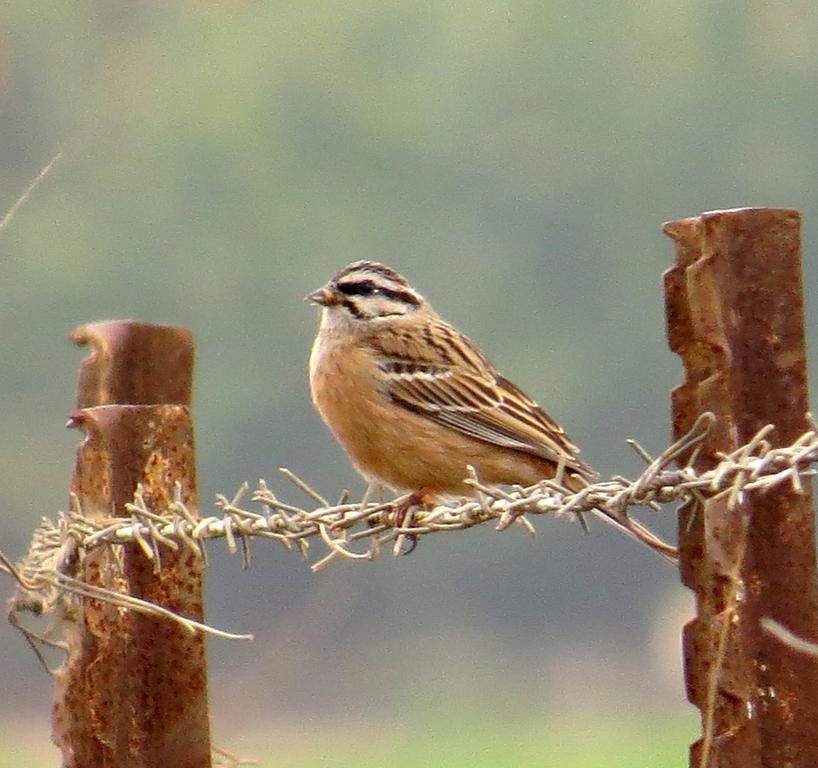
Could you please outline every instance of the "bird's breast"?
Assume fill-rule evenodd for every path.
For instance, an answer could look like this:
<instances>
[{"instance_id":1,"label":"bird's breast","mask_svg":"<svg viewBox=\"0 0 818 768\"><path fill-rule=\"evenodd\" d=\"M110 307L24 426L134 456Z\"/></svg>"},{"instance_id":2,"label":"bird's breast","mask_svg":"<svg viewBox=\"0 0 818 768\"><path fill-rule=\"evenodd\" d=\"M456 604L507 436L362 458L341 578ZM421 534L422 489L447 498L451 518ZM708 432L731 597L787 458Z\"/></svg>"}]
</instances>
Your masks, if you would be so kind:
<instances>
[{"instance_id":1,"label":"bird's breast","mask_svg":"<svg viewBox=\"0 0 818 768\"><path fill-rule=\"evenodd\" d=\"M375 376L377 371L375 362L367 349L353 343L319 334L313 346L310 358L310 388L313 402L326 424L348 452L367 439L367 435L377 423L386 400L379 390Z\"/></svg>"}]
</instances>

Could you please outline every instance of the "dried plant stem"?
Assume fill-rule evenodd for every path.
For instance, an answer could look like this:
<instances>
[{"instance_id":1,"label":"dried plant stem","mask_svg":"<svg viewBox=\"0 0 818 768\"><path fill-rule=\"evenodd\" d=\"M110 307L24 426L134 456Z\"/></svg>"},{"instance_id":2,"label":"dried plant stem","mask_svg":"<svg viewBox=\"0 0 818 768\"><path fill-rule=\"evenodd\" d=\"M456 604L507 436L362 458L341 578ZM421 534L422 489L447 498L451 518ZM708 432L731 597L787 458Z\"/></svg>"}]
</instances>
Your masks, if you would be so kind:
<instances>
[{"instance_id":1,"label":"dried plant stem","mask_svg":"<svg viewBox=\"0 0 818 768\"><path fill-rule=\"evenodd\" d=\"M0 234L8 226L18 211L28 200L39 185L51 170L54 165L62 156L62 152L58 152L42 169L7 211L0 220Z\"/></svg>"}]
</instances>

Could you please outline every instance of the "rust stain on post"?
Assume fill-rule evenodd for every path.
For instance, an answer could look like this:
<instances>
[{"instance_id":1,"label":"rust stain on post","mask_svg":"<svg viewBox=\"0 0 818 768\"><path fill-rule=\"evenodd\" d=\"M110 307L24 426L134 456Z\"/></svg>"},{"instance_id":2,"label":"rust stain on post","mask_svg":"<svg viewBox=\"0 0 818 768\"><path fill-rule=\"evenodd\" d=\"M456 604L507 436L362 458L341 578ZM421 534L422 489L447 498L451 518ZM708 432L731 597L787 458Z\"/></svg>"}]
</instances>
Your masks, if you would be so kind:
<instances>
[{"instance_id":1,"label":"rust stain on post","mask_svg":"<svg viewBox=\"0 0 818 768\"><path fill-rule=\"evenodd\" d=\"M151 768L170 766L201 768L211 766L204 640L201 635L191 636L179 624L93 600L84 600L66 631L70 649L68 662L57 675L54 714L54 736L68 768L112 767ZM171 392L190 392L192 353L189 333L181 330L135 324L132 336L127 323L106 323L80 328L82 338L90 339L95 351L83 364L78 397L87 406L72 414L71 424L85 431L85 441L79 446L72 488L81 502L83 514L96 519L126 515L124 504L132 501L137 482L142 484L148 508L160 508L168 503L176 481L182 484L184 501L195 514L197 504L192 422L187 404L158 404ZM203 617L201 563L188 551L159 546L161 568L158 572L137 545L96 550L84 557L81 576L87 583L130 594L200 621ZM169 385L165 378L168 372L153 356L158 351L159 361L188 360L188 365L170 369L184 380ZM90 406L95 399L104 403L124 399L153 400L156 404ZM118 357L121 351L135 364L131 371Z\"/></svg>"},{"instance_id":2,"label":"rust stain on post","mask_svg":"<svg viewBox=\"0 0 818 768\"><path fill-rule=\"evenodd\" d=\"M771 616L805 639L818 640L818 588L811 488L806 484L803 496L785 487L746 498L730 510L725 499L684 506L679 515L680 562L682 581L696 593L698 616L685 627L684 650L688 698L702 711L703 737L691 749L691 767L750 768L769 766L812 768L818 764L818 661L797 653L761 631L759 619ZM809 429L800 256L800 217L796 211L775 209L742 209L712 212L666 224L664 230L676 242L677 264L665 273L666 309L670 348L683 358L686 381L672 393L674 436L680 437L702 411L714 411L718 422L696 464L704 471L716 464L716 453L735 450L769 422L777 427L767 438L774 444L787 445Z\"/></svg>"}]
</instances>

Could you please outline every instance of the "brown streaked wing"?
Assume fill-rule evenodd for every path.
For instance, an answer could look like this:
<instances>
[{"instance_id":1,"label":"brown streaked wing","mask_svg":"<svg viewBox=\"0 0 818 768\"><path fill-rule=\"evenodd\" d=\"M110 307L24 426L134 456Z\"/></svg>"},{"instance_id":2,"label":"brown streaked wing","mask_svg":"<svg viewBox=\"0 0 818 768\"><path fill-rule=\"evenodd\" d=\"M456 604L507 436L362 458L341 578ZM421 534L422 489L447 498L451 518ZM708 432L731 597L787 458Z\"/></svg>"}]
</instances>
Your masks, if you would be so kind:
<instances>
[{"instance_id":1,"label":"brown streaked wing","mask_svg":"<svg viewBox=\"0 0 818 768\"><path fill-rule=\"evenodd\" d=\"M423 334L381 334L369 340L382 362L381 367L386 375L385 392L393 401L414 412L448 427L489 443L530 453L556 463L563 459L567 467L590 477L594 472L576 457L577 449L564 432L539 406L512 383L500 375L484 355L465 337L440 319L428 322Z\"/></svg>"}]
</instances>

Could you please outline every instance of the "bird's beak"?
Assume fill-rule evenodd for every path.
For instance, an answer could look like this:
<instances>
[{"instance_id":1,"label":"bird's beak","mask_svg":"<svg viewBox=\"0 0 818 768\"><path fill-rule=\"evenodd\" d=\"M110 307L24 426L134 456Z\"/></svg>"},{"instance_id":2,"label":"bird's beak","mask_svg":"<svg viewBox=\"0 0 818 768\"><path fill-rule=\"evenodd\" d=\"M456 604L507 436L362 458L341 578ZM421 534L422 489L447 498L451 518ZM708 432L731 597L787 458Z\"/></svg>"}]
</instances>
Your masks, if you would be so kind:
<instances>
[{"instance_id":1,"label":"bird's beak","mask_svg":"<svg viewBox=\"0 0 818 768\"><path fill-rule=\"evenodd\" d=\"M336 293L326 286L325 286L306 296L305 300L325 307L334 305L338 303L338 299Z\"/></svg>"}]
</instances>

